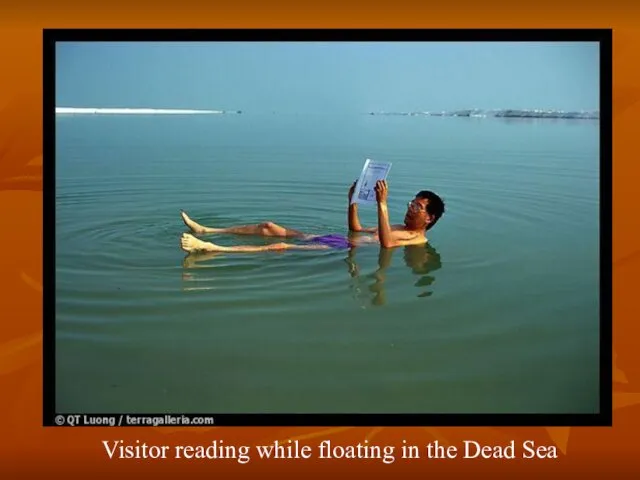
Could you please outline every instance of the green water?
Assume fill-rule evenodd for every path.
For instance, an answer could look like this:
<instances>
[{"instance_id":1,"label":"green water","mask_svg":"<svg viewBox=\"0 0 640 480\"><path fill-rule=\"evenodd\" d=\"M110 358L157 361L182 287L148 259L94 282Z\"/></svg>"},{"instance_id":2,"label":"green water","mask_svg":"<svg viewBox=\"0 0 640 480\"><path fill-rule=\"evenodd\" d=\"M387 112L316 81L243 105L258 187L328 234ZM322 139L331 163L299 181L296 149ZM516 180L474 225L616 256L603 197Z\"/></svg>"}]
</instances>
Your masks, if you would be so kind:
<instances>
[{"instance_id":1,"label":"green water","mask_svg":"<svg viewBox=\"0 0 640 480\"><path fill-rule=\"evenodd\" d=\"M599 266L598 123L593 121L508 121L497 119L402 117L355 115L248 115L215 116L61 116L57 118L56 285L56 409L68 412L282 412L287 413L366 412L598 412ZM314 233L346 233L347 190L367 158L394 162L388 182L391 222L401 223L407 203L419 189L433 189L444 197L448 212L429 234L430 246L381 250L377 245L345 250L220 255L187 258L179 248L181 208L206 226L225 226L269 221ZM209 239L224 244L261 244L275 240L224 235ZM361 221L366 226L376 225L375 208L361 207Z\"/></svg>"}]
</instances>

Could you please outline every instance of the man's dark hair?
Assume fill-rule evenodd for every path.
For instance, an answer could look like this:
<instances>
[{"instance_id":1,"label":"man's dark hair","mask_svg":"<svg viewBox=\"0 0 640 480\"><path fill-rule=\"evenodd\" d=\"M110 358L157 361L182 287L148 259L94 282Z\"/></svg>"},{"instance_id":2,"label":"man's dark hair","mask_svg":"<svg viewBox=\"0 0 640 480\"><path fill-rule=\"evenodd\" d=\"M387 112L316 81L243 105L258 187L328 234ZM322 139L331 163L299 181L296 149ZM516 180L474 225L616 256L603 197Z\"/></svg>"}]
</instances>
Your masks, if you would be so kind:
<instances>
[{"instance_id":1,"label":"man's dark hair","mask_svg":"<svg viewBox=\"0 0 640 480\"><path fill-rule=\"evenodd\" d=\"M420 199L425 199L429 201L426 208L428 214L434 218L425 230L428 230L433 227L444 213L445 211L445 204L441 197L435 193L427 190L424 190L417 193L416 197Z\"/></svg>"}]
</instances>

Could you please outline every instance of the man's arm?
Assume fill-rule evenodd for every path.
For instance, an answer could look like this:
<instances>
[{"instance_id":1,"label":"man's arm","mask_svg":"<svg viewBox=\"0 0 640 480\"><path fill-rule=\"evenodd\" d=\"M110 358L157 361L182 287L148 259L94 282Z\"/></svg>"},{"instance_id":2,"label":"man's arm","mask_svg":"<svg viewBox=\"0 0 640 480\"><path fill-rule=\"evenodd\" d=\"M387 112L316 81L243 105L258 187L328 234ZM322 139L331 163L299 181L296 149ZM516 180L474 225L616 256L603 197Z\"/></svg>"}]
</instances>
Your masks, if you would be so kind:
<instances>
[{"instance_id":1,"label":"man's arm","mask_svg":"<svg viewBox=\"0 0 640 480\"><path fill-rule=\"evenodd\" d=\"M393 237L391 228L389 224L388 213L388 208L386 203L378 203L378 235L381 246L388 248L396 246L396 242Z\"/></svg>"},{"instance_id":2,"label":"man's arm","mask_svg":"<svg viewBox=\"0 0 640 480\"><path fill-rule=\"evenodd\" d=\"M382 180L377 182L375 190L376 190L378 217L378 235L381 246L385 248L390 248L400 246L423 244L427 241L423 236L416 232L398 231L393 231L390 225L389 220L387 201L387 186L386 181Z\"/></svg>"},{"instance_id":3,"label":"man's arm","mask_svg":"<svg viewBox=\"0 0 640 480\"><path fill-rule=\"evenodd\" d=\"M381 246L387 248L395 246L391 228L389 221L387 199L387 188L386 181L381 180L376 183L375 192L376 190L378 226L378 235Z\"/></svg>"},{"instance_id":4,"label":"man's arm","mask_svg":"<svg viewBox=\"0 0 640 480\"><path fill-rule=\"evenodd\" d=\"M388 208L386 203L382 204L378 204L378 220L379 224L378 233L380 243L382 247L387 248L402 246L425 244L427 242L425 236L417 232L398 230L392 230L389 225L388 214Z\"/></svg>"},{"instance_id":5,"label":"man's arm","mask_svg":"<svg viewBox=\"0 0 640 480\"><path fill-rule=\"evenodd\" d=\"M393 231L392 234L393 238L392 242L392 246L396 247L400 246L419 245L428 243L426 237L417 232L407 231Z\"/></svg>"},{"instance_id":6,"label":"man's arm","mask_svg":"<svg viewBox=\"0 0 640 480\"><path fill-rule=\"evenodd\" d=\"M358 205L355 203L350 203L348 207L348 226L350 231L354 232L358 232L362 231L362 227L359 220L358 213Z\"/></svg>"},{"instance_id":7,"label":"man's arm","mask_svg":"<svg viewBox=\"0 0 640 480\"><path fill-rule=\"evenodd\" d=\"M354 193L355 189L356 182L355 181L349 189L348 198L349 203L348 210L348 227L350 231L355 232L366 232L373 233L377 230L374 228L363 228L359 221L358 210L358 203L351 203L351 200Z\"/></svg>"}]
</instances>

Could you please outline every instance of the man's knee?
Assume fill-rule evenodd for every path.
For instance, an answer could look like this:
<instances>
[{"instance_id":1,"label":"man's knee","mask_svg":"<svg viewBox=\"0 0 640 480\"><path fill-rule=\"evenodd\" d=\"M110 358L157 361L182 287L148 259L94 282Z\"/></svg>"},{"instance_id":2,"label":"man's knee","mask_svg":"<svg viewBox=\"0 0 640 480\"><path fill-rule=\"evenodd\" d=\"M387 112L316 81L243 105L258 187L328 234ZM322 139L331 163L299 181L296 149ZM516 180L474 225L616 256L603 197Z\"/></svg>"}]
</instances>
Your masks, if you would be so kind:
<instances>
[{"instance_id":1,"label":"man's knee","mask_svg":"<svg viewBox=\"0 0 640 480\"><path fill-rule=\"evenodd\" d=\"M264 222L260 224L260 227L265 234L269 233L274 234L280 233L283 229L283 228L276 224L272 222L268 221L269 222Z\"/></svg>"}]
</instances>

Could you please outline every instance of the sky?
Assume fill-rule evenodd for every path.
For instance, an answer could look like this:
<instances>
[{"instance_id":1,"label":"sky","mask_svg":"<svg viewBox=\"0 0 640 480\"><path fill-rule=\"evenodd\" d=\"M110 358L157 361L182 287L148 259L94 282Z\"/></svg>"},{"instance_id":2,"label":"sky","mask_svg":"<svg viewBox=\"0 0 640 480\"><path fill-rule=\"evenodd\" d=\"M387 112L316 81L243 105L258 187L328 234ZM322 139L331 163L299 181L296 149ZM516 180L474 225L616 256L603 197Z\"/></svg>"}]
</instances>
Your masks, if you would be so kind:
<instances>
[{"instance_id":1,"label":"sky","mask_svg":"<svg viewBox=\"0 0 640 480\"><path fill-rule=\"evenodd\" d=\"M339 113L434 111L474 108L490 109L505 108L543 108L563 110L597 110L599 106L599 47L597 43L457 42L453 43L359 42L283 42L141 43L66 42L56 44L56 107L137 108L173 108L235 110L246 112Z\"/></svg>"}]
</instances>

